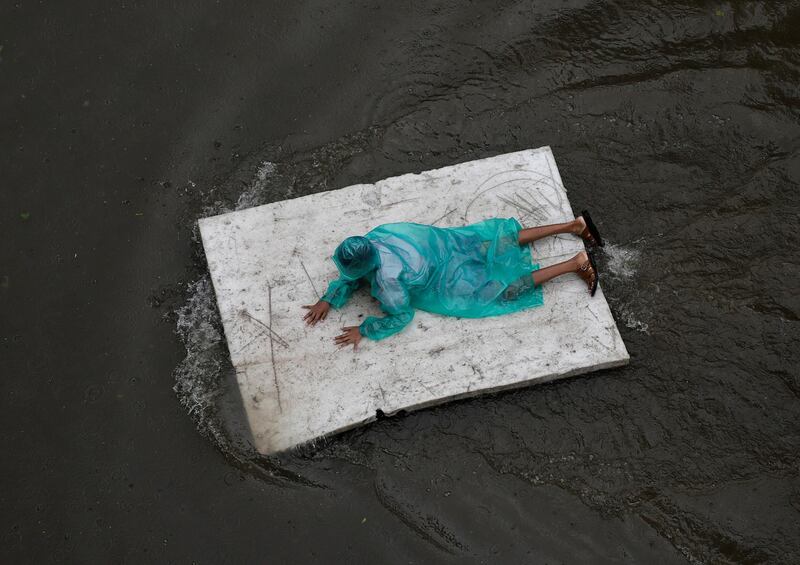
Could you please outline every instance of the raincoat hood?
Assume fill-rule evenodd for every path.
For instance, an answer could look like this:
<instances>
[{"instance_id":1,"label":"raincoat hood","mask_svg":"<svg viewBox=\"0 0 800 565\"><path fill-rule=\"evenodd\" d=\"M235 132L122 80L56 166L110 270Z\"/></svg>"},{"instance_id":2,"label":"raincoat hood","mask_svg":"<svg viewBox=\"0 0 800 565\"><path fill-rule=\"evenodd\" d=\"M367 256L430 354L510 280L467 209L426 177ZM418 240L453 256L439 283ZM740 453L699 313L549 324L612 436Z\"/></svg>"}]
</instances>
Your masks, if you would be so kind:
<instances>
[{"instance_id":1,"label":"raincoat hood","mask_svg":"<svg viewBox=\"0 0 800 565\"><path fill-rule=\"evenodd\" d=\"M350 281L356 280L364 276L378 266L378 255L377 251L366 237L360 236L351 236L342 241L336 249L332 258L340 272L341 278Z\"/></svg>"}]
</instances>

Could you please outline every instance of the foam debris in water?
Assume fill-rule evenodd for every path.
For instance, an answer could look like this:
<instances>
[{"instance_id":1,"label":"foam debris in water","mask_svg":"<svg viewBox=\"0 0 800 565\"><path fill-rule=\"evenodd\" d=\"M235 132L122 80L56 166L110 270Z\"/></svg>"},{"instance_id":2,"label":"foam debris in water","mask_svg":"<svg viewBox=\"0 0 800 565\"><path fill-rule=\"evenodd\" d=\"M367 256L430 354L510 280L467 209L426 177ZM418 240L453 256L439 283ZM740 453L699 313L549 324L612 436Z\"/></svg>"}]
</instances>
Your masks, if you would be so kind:
<instances>
[{"instance_id":1,"label":"foam debris in water","mask_svg":"<svg viewBox=\"0 0 800 565\"><path fill-rule=\"evenodd\" d=\"M412 324L399 334L380 342L362 340L358 350L336 348L333 340L342 326L357 325L368 315L382 315L366 289L359 290L344 308L331 311L327 319L311 328L303 323L303 305L314 303L338 272L330 257L337 244L348 235L363 234L379 224L406 221L447 226L463 225L492 217L517 217L524 226L567 221L574 216L549 146L350 187L201 219L200 230L233 364L256 447L265 455L374 420L378 411L388 414L438 404L450 400L537 383L628 363L629 357L601 289L590 299L584 282L572 274L545 284L544 306L509 315L479 319L462 319L418 312ZM535 261L544 266L569 258L584 247L577 236L561 235L536 242L532 250Z\"/></svg>"}]
</instances>

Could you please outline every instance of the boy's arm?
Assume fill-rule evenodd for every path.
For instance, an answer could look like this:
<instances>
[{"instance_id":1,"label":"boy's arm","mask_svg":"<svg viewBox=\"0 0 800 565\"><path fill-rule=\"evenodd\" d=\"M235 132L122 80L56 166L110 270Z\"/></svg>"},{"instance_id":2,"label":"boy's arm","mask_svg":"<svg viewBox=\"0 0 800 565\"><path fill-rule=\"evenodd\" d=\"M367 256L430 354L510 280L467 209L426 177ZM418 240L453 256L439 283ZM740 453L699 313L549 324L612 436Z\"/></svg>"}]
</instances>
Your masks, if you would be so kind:
<instances>
[{"instance_id":1,"label":"boy's arm","mask_svg":"<svg viewBox=\"0 0 800 565\"><path fill-rule=\"evenodd\" d=\"M331 282L320 300L328 303L334 308L338 309L345 305L356 289L358 288L359 280L350 281L338 279Z\"/></svg>"},{"instance_id":2,"label":"boy's arm","mask_svg":"<svg viewBox=\"0 0 800 565\"><path fill-rule=\"evenodd\" d=\"M359 330L362 335L374 340L380 340L400 332L406 326L410 323L414 316L414 310L411 304L410 294L401 281L397 279L383 279L378 290L374 295L381 303L381 308L387 315L383 317L369 317L359 326Z\"/></svg>"}]
</instances>

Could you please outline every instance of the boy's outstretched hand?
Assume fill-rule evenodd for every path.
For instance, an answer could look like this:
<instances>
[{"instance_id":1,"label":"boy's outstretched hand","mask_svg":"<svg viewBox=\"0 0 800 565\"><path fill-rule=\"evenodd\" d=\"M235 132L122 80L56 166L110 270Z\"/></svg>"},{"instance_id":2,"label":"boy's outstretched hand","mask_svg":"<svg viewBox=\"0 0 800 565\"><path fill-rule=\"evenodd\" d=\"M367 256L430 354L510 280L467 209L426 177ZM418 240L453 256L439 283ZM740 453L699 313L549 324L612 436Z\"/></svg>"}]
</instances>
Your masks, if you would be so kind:
<instances>
[{"instance_id":1,"label":"boy's outstretched hand","mask_svg":"<svg viewBox=\"0 0 800 565\"><path fill-rule=\"evenodd\" d=\"M347 327L343 327L344 332L333 340L340 348L352 344L353 344L355 350L362 338L362 334L361 334L358 326L351 326Z\"/></svg>"},{"instance_id":2,"label":"boy's outstretched hand","mask_svg":"<svg viewBox=\"0 0 800 565\"><path fill-rule=\"evenodd\" d=\"M327 316L331 306L327 301L319 300L316 304L302 306L304 308L309 310L303 318L308 325L314 325L319 321L324 320Z\"/></svg>"}]
</instances>

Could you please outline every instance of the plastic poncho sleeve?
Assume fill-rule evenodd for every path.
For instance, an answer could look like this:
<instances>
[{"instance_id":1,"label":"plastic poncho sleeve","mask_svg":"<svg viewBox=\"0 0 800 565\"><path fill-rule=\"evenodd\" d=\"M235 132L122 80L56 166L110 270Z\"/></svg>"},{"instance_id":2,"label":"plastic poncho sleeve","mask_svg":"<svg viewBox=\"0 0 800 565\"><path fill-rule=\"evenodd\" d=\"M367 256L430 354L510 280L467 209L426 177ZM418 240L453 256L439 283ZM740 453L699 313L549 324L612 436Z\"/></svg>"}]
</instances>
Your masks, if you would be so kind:
<instances>
[{"instance_id":1,"label":"plastic poncho sleeve","mask_svg":"<svg viewBox=\"0 0 800 565\"><path fill-rule=\"evenodd\" d=\"M337 309L342 307L349 299L353 293L359 286L359 280L350 281L341 279L338 279L331 282L328 286L326 291L323 295L320 300L328 302L332 307Z\"/></svg>"},{"instance_id":2,"label":"plastic poncho sleeve","mask_svg":"<svg viewBox=\"0 0 800 565\"><path fill-rule=\"evenodd\" d=\"M372 294L381 302L381 308L387 315L383 317L377 317L371 316L366 318L359 327L360 332L363 336L375 340L381 340L399 332L410 323L414 316L414 310L410 303L410 296L404 285L397 279L380 281Z\"/></svg>"}]
</instances>

